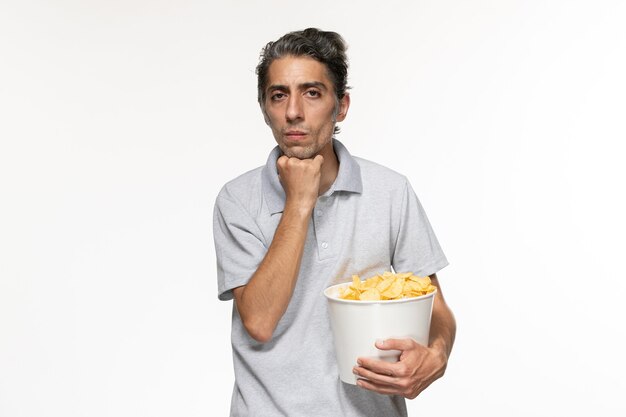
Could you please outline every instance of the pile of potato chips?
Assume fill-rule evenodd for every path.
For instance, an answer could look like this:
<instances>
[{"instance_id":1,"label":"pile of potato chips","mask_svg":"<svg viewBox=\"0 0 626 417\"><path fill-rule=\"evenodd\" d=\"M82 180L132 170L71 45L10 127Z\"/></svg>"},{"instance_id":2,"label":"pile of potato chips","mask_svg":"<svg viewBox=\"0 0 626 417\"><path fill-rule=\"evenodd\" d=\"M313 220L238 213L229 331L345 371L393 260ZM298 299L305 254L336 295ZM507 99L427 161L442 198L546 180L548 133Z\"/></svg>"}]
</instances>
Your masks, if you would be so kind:
<instances>
[{"instance_id":1,"label":"pile of potato chips","mask_svg":"<svg viewBox=\"0 0 626 417\"><path fill-rule=\"evenodd\" d=\"M358 275L352 275L352 284L340 289L339 298L347 300L393 300L421 296L432 292L436 290L429 277L420 277L416 276L411 272L399 273L395 274L387 271L382 274L371 277L361 281Z\"/></svg>"}]
</instances>

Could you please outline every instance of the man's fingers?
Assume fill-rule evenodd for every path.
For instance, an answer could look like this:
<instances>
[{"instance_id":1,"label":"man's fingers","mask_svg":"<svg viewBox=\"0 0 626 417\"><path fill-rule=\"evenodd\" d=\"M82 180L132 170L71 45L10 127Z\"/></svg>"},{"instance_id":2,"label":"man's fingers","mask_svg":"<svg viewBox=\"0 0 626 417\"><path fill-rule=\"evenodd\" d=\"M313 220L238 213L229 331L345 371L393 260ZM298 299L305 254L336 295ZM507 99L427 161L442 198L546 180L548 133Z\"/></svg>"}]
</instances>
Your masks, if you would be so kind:
<instances>
[{"instance_id":1,"label":"man's fingers","mask_svg":"<svg viewBox=\"0 0 626 417\"><path fill-rule=\"evenodd\" d=\"M398 366L399 362L391 363L371 358L359 358L358 361L359 367L356 369L363 368L377 374L392 377L400 375L402 371L401 366Z\"/></svg>"},{"instance_id":2,"label":"man's fingers","mask_svg":"<svg viewBox=\"0 0 626 417\"><path fill-rule=\"evenodd\" d=\"M318 156L317 154L313 160L319 167L321 167L324 161L324 157L323 156L318 154Z\"/></svg>"},{"instance_id":3,"label":"man's fingers","mask_svg":"<svg viewBox=\"0 0 626 417\"><path fill-rule=\"evenodd\" d=\"M397 378L392 375L394 371L387 369L380 369L377 371L373 371L363 366L356 366L353 371L358 378L363 378L377 384L387 386L395 386L397 382Z\"/></svg>"},{"instance_id":4,"label":"man's fingers","mask_svg":"<svg viewBox=\"0 0 626 417\"><path fill-rule=\"evenodd\" d=\"M286 165L289 158L287 156L283 155L278 158L276 163L277 165L280 169L284 169Z\"/></svg>"},{"instance_id":5,"label":"man's fingers","mask_svg":"<svg viewBox=\"0 0 626 417\"><path fill-rule=\"evenodd\" d=\"M370 390L381 394L388 395L398 395L398 390L389 386L377 384L372 381L368 381L364 379L357 379L357 385L362 388Z\"/></svg>"},{"instance_id":6,"label":"man's fingers","mask_svg":"<svg viewBox=\"0 0 626 417\"><path fill-rule=\"evenodd\" d=\"M315 167L315 171L319 171L324 161L323 155L318 155L312 159L301 159L294 157L288 157L285 155L283 155L278 158L276 163L280 170L284 170L290 167Z\"/></svg>"},{"instance_id":7,"label":"man's fingers","mask_svg":"<svg viewBox=\"0 0 626 417\"><path fill-rule=\"evenodd\" d=\"M377 341L375 345L377 349L384 350L398 350L403 351L411 349L421 345L417 344L413 339L407 338L402 339L391 339L381 340Z\"/></svg>"}]
</instances>

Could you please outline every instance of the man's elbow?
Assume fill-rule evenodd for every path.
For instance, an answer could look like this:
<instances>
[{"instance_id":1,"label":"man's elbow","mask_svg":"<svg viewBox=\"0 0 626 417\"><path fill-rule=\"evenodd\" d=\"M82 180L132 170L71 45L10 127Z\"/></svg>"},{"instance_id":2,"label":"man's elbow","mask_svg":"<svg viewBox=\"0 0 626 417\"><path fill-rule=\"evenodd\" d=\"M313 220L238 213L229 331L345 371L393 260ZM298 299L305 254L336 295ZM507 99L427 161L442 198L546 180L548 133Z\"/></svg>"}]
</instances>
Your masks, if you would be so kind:
<instances>
[{"instance_id":1,"label":"man's elbow","mask_svg":"<svg viewBox=\"0 0 626 417\"><path fill-rule=\"evenodd\" d=\"M263 323L256 320L249 320L243 322L244 327L251 338L252 338L256 341L263 344L268 342L272 339L273 335L274 328L269 326L267 323Z\"/></svg>"},{"instance_id":2,"label":"man's elbow","mask_svg":"<svg viewBox=\"0 0 626 417\"><path fill-rule=\"evenodd\" d=\"M234 289L233 291L236 305L242 324L249 336L259 343L267 343L272 339L276 324L267 312L263 313L259 312L259 309L249 308L246 303L245 292L246 285Z\"/></svg>"}]
</instances>

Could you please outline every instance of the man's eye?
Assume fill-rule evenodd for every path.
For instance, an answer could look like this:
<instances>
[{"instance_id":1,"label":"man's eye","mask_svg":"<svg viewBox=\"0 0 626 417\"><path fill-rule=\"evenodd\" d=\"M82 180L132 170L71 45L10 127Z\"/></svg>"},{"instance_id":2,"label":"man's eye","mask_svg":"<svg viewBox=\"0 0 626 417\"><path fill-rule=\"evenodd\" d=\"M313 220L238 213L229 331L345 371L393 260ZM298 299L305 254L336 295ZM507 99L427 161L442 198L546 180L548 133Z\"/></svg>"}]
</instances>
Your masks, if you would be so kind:
<instances>
[{"instance_id":1,"label":"man's eye","mask_svg":"<svg viewBox=\"0 0 626 417\"><path fill-rule=\"evenodd\" d=\"M314 90L310 90L306 92L307 95L311 97L319 97L320 95L319 91Z\"/></svg>"},{"instance_id":2,"label":"man's eye","mask_svg":"<svg viewBox=\"0 0 626 417\"><path fill-rule=\"evenodd\" d=\"M277 93L270 96L273 101L280 100L285 97L285 94L283 93Z\"/></svg>"}]
</instances>

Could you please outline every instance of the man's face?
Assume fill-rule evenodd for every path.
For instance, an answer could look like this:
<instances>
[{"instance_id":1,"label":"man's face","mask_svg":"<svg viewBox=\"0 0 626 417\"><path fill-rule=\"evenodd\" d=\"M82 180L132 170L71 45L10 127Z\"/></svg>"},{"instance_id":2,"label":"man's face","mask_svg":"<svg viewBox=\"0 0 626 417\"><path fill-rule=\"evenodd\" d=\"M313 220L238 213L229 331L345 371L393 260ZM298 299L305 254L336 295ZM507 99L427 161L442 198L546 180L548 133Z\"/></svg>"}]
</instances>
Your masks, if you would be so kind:
<instances>
[{"instance_id":1,"label":"man's face","mask_svg":"<svg viewBox=\"0 0 626 417\"><path fill-rule=\"evenodd\" d=\"M266 119L279 146L285 155L302 159L312 158L319 153L326 154L332 150L331 140L336 122L344 121L349 105L349 98L347 94L337 103L333 85L327 74L326 66L313 58L288 56L275 60L270 66L268 72L268 80L264 105Z\"/></svg>"}]
</instances>

